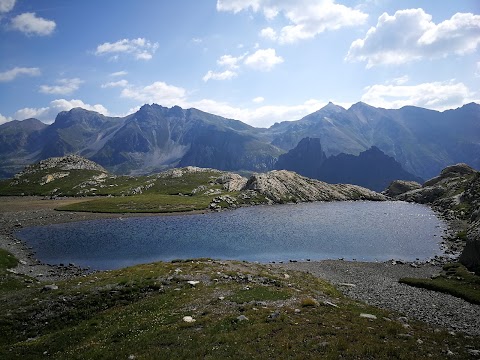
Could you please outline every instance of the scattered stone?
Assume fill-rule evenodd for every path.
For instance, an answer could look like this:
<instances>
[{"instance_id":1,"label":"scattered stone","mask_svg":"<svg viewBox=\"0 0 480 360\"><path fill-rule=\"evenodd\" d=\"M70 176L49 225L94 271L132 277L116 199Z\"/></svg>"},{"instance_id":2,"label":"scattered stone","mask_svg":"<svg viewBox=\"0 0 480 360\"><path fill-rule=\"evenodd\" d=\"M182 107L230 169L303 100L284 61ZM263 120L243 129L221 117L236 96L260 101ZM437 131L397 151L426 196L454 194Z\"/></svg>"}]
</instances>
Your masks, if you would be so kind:
<instances>
[{"instance_id":1,"label":"scattered stone","mask_svg":"<svg viewBox=\"0 0 480 360\"><path fill-rule=\"evenodd\" d=\"M378 318L375 315L366 313L362 313L361 312L360 317L370 319L375 320Z\"/></svg>"},{"instance_id":2,"label":"scattered stone","mask_svg":"<svg viewBox=\"0 0 480 360\"><path fill-rule=\"evenodd\" d=\"M222 301L226 298L223 296L221 296L217 298L221 301Z\"/></svg>"},{"instance_id":3,"label":"scattered stone","mask_svg":"<svg viewBox=\"0 0 480 360\"><path fill-rule=\"evenodd\" d=\"M467 352L471 355L476 357L480 357L480 350L472 349L467 349Z\"/></svg>"},{"instance_id":4,"label":"scattered stone","mask_svg":"<svg viewBox=\"0 0 480 360\"><path fill-rule=\"evenodd\" d=\"M241 315L236 318L236 319L238 322L247 321L249 320L248 317L245 316L245 315Z\"/></svg>"},{"instance_id":5,"label":"scattered stone","mask_svg":"<svg viewBox=\"0 0 480 360\"><path fill-rule=\"evenodd\" d=\"M196 321L192 316L184 316L183 319L183 321L188 323L192 323Z\"/></svg>"},{"instance_id":6,"label":"scattered stone","mask_svg":"<svg viewBox=\"0 0 480 360\"><path fill-rule=\"evenodd\" d=\"M329 301L324 301L323 304L329 306L336 308L338 308L338 305L335 304Z\"/></svg>"},{"instance_id":7,"label":"scattered stone","mask_svg":"<svg viewBox=\"0 0 480 360\"><path fill-rule=\"evenodd\" d=\"M196 281L192 280L193 281L187 281L188 285L189 284L193 287L195 287L198 283L199 285L200 281Z\"/></svg>"},{"instance_id":8,"label":"scattered stone","mask_svg":"<svg viewBox=\"0 0 480 360\"><path fill-rule=\"evenodd\" d=\"M301 313L301 310L297 308L293 311L297 314Z\"/></svg>"},{"instance_id":9,"label":"scattered stone","mask_svg":"<svg viewBox=\"0 0 480 360\"><path fill-rule=\"evenodd\" d=\"M347 283L342 283L338 284L338 286L351 287L356 287L356 286L355 284Z\"/></svg>"},{"instance_id":10,"label":"scattered stone","mask_svg":"<svg viewBox=\"0 0 480 360\"><path fill-rule=\"evenodd\" d=\"M42 290L45 291L49 291L58 290L59 287L57 285L53 284L48 284L50 285L45 285Z\"/></svg>"},{"instance_id":11,"label":"scattered stone","mask_svg":"<svg viewBox=\"0 0 480 360\"><path fill-rule=\"evenodd\" d=\"M267 321L273 321L277 319L280 315L280 311L277 310L275 311L269 315L268 314Z\"/></svg>"},{"instance_id":12,"label":"scattered stone","mask_svg":"<svg viewBox=\"0 0 480 360\"><path fill-rule=\"evenodd\" d=\"M290 275L289 275L285 273L284 276L285 279L290 279Z\"/></svg>"}]
</instances>

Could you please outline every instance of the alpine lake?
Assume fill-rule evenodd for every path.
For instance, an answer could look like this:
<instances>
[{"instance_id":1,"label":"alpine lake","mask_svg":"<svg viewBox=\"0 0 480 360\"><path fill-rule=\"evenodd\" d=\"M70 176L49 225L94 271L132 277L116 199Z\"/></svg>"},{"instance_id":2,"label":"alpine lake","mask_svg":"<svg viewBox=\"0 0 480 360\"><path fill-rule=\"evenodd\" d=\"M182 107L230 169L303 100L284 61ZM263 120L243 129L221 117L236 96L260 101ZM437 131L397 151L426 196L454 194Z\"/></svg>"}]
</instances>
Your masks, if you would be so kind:
<instances>
[{"instance_id":1,"label":"alpine lake","mask_svg":"<svg viewBox=\"0 0 480 360\"><path fill-rule=\"evenodd\" d=\"M16 236L32 247L38 259L49 264L72 264L99 270L115 269L136 264L177 259L206 258L230 260L241 260L265 263L271 262L334 259L366 261L386 261L392 259L407 261L426 260L440 254L440 243L446 224L427 206L402 202L354 202L320 202L283 205L247 207L215 213L106 219L26 228L17 231Z\"/></svg>"}]
</instances>

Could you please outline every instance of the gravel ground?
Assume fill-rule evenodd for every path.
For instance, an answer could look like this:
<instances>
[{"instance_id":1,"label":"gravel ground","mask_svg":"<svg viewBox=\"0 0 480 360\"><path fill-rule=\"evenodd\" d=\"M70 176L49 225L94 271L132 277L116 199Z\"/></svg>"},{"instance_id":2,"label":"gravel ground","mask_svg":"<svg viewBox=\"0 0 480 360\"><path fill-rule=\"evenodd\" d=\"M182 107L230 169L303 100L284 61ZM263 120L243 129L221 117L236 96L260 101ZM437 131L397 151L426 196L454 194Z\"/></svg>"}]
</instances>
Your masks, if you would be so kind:
<instances>
[{"instance_id":1,"label":"gravel ground","mask_svg":"<svg viewBox=\"0 0 480 360\"><path fill-rule=\"evenodd\" d=\"M293 270L307 271L336 285L345 295L378 307L399 312L410 318L424 321L435 326L445 327L455 331L459 331L474 335L480 335L480 307L449 295L399 284L398 280L403 277L429 277L440 272L441 267L427 264L415 268L407 264L353 262L337 260L314 262L299 262L276 265ZM36 278L41 281L50 282L60 279L84 274L87 270L72 266L52 266L40 263L30 249L14 237L14 230L23 227L94 219L133 216L141 216L137 214L100 214L61 212L55 211L54 208L64 204L86 200L79 199L44 200L36 197L1 197L0 202L0 247L13 253L21 262L15 271ZM340 284L352 284L355 286L346 286Z\"/></svg>"},{"instance_id":2,"label":"gravel ground","mask_svg":"<svg viewBox=\"0 0 480 360\"><path fill-rule=\"evenodd\" d=\"M397 282L401 277L413 277L428 278L440 272L441 267L430 265L421 265L415 268L408 264L377 263L355 262L332 260L315 262L300 262L277 265L292 270L306 271L331 282L347 296L384 309L393 310L403 314L408 318L420 320L436 326L448 328L453 331L460 331L472 335L480 335L480 306L472 304L450 295L413 287Z\"/></svg>"}]
</instances>

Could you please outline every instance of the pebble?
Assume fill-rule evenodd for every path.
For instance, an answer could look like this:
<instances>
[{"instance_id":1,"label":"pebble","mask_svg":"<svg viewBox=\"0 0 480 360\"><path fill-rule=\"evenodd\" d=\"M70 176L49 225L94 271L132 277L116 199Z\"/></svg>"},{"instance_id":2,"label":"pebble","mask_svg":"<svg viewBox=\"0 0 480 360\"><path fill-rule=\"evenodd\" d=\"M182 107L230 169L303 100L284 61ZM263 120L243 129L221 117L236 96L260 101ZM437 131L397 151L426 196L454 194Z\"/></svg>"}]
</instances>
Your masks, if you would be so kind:
<instances>
[{"instance_id":1,"label":"pebble","mask_svg":"<svg viewBox=\"0 0 480 360\"><path fill-rule=\"evenodd\" d=\"M480 318L480 306L472 304L450 295L400 284L398 280L403 277L429 278L441 271L441 266L423 265L416 268L399 262L393 267L391 262L383 263L361 263L346 261L326 260L326 261L295 263L287 263L280 265L282 269L307 271L314 275L331 282L335 285L348 283L357 285L353 287L343 286L339 288L345 295L352 298L383 309L392 310L405 315L404 319L398 321L408 323L408 318L423 321L435 327L445 328L452 331L465 333L469 335L480 335L480 328L477 323Z\"/></svg>"},{"instance_id":2,"label":"pebble","mask_svg":"<svg viewBox=\"0 0 480 360\"><path fill-rule=\"evenodd\" d=\"M362 313L361 312L360 317L370 319L375 320L378 318L375 315L366 313Z\"/></svg>"}]
</instances>

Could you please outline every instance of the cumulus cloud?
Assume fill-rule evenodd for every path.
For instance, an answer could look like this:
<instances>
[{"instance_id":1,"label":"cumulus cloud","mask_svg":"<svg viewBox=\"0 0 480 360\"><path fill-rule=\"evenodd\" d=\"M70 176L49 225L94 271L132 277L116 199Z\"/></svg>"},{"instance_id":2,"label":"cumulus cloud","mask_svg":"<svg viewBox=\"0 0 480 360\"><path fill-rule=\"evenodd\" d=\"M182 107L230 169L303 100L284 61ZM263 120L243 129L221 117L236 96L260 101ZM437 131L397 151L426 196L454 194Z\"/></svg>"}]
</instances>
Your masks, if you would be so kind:
<instances>
[{"instance_id":1,"label":"cumulus cloud","mask_svg":"<svg viewBox=\"0 0 480 360\"><path fill-rule=\"evenodd\" d=\"M375 27L370 28L363 39L357 39L351 45L346 57L347 61L362 61L367 62L367 68L382 64L401 64L425 58L430 59L444 57L453 54L462 55L475 51L480 43L480 16L469 13L457 13L451 18L436 25L432 20L432 16L428 14L422 9L409 9L397 11L392 17L386 13L380 16Z\"/></svg>"},{"instance_id":2,"label":"cumulus cloud","mask_svg":"<svg viewBox=\"0 0 480 360\"><path fill-rule=\"evenodd\" d=\"M356 26L366 22L368 15L358 9L354 9L337 3L333 0L300 0L296 1L286 0L217 0L217 10L237 13L243 10L249 10L255 12L262 12L266 18L270 20L281 14L288 20L289 24L278 31L268 28L260 35L267 37L273 40L277 40L281 43L293 43L300 40L313 38L324 31L335 30L345 27Z\"/></svg>"},{"instance_id":3,"label":"cumulus cloud","mask_svg":"<svg viewBox=\"0 0 480 360\"><path fill-rule=\"evenodd\" d=\"M43 36L50 35L55 30L56 24L54 21L45 19L40 17L37 17L35 13L28 12L18 15L11 20L11 24L12 28L22 32L28 35L34 35Z\"/></svg>"},{"instance_id":4,"label":"cumulus cloud","mask_svg":"<svg viewBox=\"0 0 480 360\"><path fill-rule=\"evenodd\" d=\"M135 59L140 60L148 60L152 59L153 55L159 47L158 43L154 43L144 38L139 38L135 39L123 39L113 43L108 42L98 45L96 49L95 54L99 56L106 55L111 55L113 59L117 59L120 54L127 54L132 55Z\"/></svg>"},{"instance_id":5,"label":"cumulus cloud","mask_svg":"<svg viewBox=\"0 0 480 360\"><path fill-rule=\"evenodd\" d=\"M224 55L220 57L217 61L217 65L228 67L232 69L236 69L239 67L238 63L247 55L245 54L237 57L235 57L231 55Z\"/></svg>"},{"instance_id":6,"label":"cumulus cloud","mask_svg":"<svg viewBox=\"0 0 480 360\"><path fill-rule=\"evenodd\" d=\"M254 69L264 71L268 71L272 70L275 66L284 62L284 60L281 56L277 56L275 49L270 48L268 49L259 49L254 53L246 57L244 64Z\"/></svg>"},{"instance_id":7,"label":"cumulus cloud","mask_svg":"<svg viewBox=\"0 0 480 360\"><path fill-rule=\"evenodd\" d=\"M276 40L278 39L278 36L276 32L273 28L269 27L265 28L260 31L260 36L266 39L275 41Z\"/></svg>"},{"instance_id":8,"label":"cumulus cloud","mask_svg":"<svg viewBox=\"0 0 480 360\"><path fill-rule=\"evenodd\" d=\"M370 86L366 88L361 100L373 106L387 108L399 108L410 105L441 111L461 106L472 101L479 101L472 98L476 95L469 90L467 86L460 82L451 82L437 82L425 83L414 85L399 85L393 84L381 85L379 84Z\"/></svg>"},{"instance_id":9,"label":"cumulus cloud","mask_svg":"<svg viewBox=\"0 0 480 360\"><path fill-rule=\"evenodd\" d=\"M13 69L8 70L4 72L0 72L0 82L6 82L14 80L17 76L23 75L32 76L39 76L40 74L40 69L35 67L35 68L18 67L14 67Z\"/></svg>"},{"instance_id":10,"label":"cumulus cloud","mask_svg":"<svg viewBox=\"0 0 480 360\"><path fill-rule=\"evenodd\" d=\"M186 90L180 87L169 85L164 82L158 81L144 87L131 87L123 89L121 93L122 97L139 101L143 103L156 103L165 106L171 106L183 104L185 102Z\"/></svg>"},{"instance_id":11,"label":"cumulus cloud","mask_svg":"<svg viewBox=\"0 0 480 360\"><path fill-rule=\"evenodd\" d=\"M265 105L255 108L248 108L236 107L224 102L220 102L209 99L204 99L187 103L183 106L193 107L208 112L228 118L237 119L254 126L261 127L268 127L277 122L293 120L297 120L319 109L327 104L327 102L313 99L309 100L297 105ZM348 106L351 104L345 104Z\"/></svg>"},{"instance_id":12,"label":"cumulus cloud","mask_svg":"<svg viewBox=\"0 0 480 360\"><path fill-rule=\"evenodd\" d=\"M118 81L113 82L109 82L101 85L101 88L105 88L120 87L127 87L129 84L127 80L123 79Z\"/></svg>"},{"instance_id":13,"label":"cumulus cloud","mask_svg":"<svg viewBox=\"0 0 480 360\"><path fill-rule=\"evenodd\" d=\"M5 115L0 114L0 125L4 123L8 122L12 120L12 118L4 116Z\"/></svg>"},{"instance_id":14,"label":"cumulus cloud","mask_svg":"<svg viewBox=\"0 0 480 360\"><path fill-rule=\"evenodd\" d=\"M84 103L82 100L74 99L70 100L62 99L58 99L50 102L49 106L41 108L24 108L19 110L14 114L14 118L19 120L23 120L29 118L35 118L40 120L46 123L52 123L59 112L64 111L68 111L74 108L79 107L88 110L95 111L104 115L108 115L109 113L107 109L103 105L99 104L92 105Z\"/></svg>"},{"instance_id":15,"label":"cumulus cloud","mask_svg":"<svg viewBox=\"0 0 480 360\"><path fill-rule=\"evenodd\" d=\"M65 95L69 95L76 91L80 86L84 82L78 78L74 78L70 79L64 78L66 79L60 79L56 81L57 85L40 85L40 93L50 94Z\"/></svg>"},{"instance_id":16,"label":"cumulus cloud","mask_svg":"<svg viewBox=\"0 0 480 360\"><path fill-rule=\"evenodd\" d=\"M17 0L0 0L0 13L5 13L9 12L14 8L16 1Z\"/></svg>"},{"instance_id":17,"label":"cumulus cloud","mask_svg":"<svg viewBox=\"0 0 480 360\"><path fill-rule=\"evenodd\" d=\"M210 80L228 80L237 77L238 75L235 71L228 70L221 72L214 72L210 70L203 76L203 81L206 82Z\"/></svg>"},{"instance_id":18,"label":"cumulus cloud","mask_svg":"<svg viewBox=\"0 0 480 360\"><path fill-rule=\"evenodd\" d=\"M258 104L261 103L265 101L264 97L258 96L260 97L256 97L252 99L252 103L253 102Z\"/></svg>"}]
</instances>

